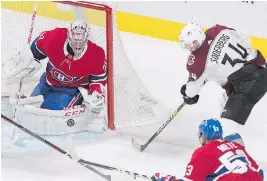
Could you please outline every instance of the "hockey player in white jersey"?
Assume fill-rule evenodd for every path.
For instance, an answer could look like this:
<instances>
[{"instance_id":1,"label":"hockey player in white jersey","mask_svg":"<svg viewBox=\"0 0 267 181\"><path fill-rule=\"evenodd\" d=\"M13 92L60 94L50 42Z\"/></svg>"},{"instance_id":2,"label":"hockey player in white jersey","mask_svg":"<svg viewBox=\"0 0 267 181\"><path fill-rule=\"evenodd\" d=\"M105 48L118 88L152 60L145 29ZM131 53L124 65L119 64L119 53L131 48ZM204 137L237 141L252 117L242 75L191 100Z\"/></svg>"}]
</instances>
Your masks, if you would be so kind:
<instances>
[{"instance_id":1,"label":"hockey player in white jersey","mask_svg":"<svg viewBox=\"0 0 267 181\"><path fill-rule=\"evenodd\" d=\"M225 131L225 139L238 142L244 144L242 139L238 132L238 127L245 124L254 106L265 94L267 90L267 74L266 61L259 50L255 50L251 49L251 39L246 35L233 29L220 25L216 25L204 32L199 24L190 23L183 28L179 36L180 41L183 48L191 53L188 58L187 69L189 73L189 77L187 83L181 87L181 93L185 102L190 105L198 102L199 97L198 93L207 81L213 81L220 85L225 90L223 108L220 121Z\"/></svg>"}]
</instances>

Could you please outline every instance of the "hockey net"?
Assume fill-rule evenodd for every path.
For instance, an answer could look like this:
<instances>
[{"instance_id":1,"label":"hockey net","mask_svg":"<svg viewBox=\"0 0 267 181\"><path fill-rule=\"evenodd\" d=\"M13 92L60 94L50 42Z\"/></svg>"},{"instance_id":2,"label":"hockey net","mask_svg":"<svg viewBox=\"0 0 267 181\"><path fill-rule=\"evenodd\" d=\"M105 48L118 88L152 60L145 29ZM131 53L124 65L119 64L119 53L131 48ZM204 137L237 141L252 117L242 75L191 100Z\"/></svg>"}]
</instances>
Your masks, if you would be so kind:
<instances>
[{"instance_id":1,"label":"hockey net","mask_svg":"<svg viewBox=\"0 0 267 181\"><path fill-rule=\"evenodd\" d=\"M37 2L38 5L36 18L33 31L32 42L40 32L53 29L57 27L67 27L70 22L76 19L86 19L90 26L90 35L89 39L101 47L105 50L108 64L107 103L107 112L108 128L113 129L123 127L138 126L157 122L166 117L166 111L159 101L154 99L142 83L132 66L125 52L119 36L114 10L109 6L103 4L99 4L87 2L61 2ZM26 43L29 32L34 4L33 2L1 2L2 6L1 12L2 16L1 20L2 26L1 25L2 62L6 60L13 55ZM29 95L36 85L40 76L45 71L45 61L43 61L43 70L38 73L29 81L23 82L22 92ZM2 97L18 90L18 84L12 85L6 85L2 81Z\"/></svg>"}]
</instances>

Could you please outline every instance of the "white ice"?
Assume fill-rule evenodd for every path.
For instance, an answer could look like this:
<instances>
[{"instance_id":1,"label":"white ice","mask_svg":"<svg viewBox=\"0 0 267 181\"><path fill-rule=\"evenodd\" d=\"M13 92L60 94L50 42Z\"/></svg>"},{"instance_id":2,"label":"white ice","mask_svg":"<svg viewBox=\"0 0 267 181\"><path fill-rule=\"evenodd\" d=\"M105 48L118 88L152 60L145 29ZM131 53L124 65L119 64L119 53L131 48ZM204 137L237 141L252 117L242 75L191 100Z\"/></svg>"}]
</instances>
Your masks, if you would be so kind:
<instances>
[{"instance_id":1,"label":"white ice","mask_svg":"<svg viewBox=\"0 0 267 181\"><path fill-rule=\"evenodd\" d=\"M205 118L219 117L219 106L218 104L221 88L213 83L207 83L200 93L200 99L198 104L184 107L177 116L145 151L141 153L134 149L131 144L131 138L134 137L139 141L143 143L160 127L162 123L142 127L123 129L112 132L108 132L101 134L92 134L95 138L91 138L88 134L88 140L85 139L76 149L79 156L86 160L152 176L156 172L160 172L174 174L181 177L185 170L185 165L189 160L192 153L199 145L196 133L198 124ZM157 98L163 102L165 106L174 111L181 104L182 100L180 93L180 87L187 81L187 73L185 69L186 60L185 54L181 49L178 43L160 40L122 32L121 35L126 52L133 66L150 92ZM32 180L45 181L49 180L58 181L86 181L90 180L99 181L103 181L100 177L66 157L49 148L44 147L41 142L31 146L45 148L35 152L22 154L18 156L2 156L1 180L5 181L18 180L23 180L28 181ZM254 108L245 126L241 128L241 135L245 142L247 150L266 172L267 168L267 122L266 115L267 95ZM114 174L117 172L109 172L102 170L105 173ZM24 147L20 148L23 152ZM60 145L64 145L63 141Z\"/></svg>"}]
</instances>

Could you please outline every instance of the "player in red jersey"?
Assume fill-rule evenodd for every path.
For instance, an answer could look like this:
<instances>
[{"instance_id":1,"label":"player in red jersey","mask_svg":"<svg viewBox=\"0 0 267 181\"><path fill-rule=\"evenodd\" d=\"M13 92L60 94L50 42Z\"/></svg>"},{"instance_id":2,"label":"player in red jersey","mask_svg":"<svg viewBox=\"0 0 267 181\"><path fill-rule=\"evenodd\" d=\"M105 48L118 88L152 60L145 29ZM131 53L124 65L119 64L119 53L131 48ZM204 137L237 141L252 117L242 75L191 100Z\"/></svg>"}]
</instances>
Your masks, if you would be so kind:
<instances>
[{"instance_id":1,"label":"player in red jersey","mask_svg":"<svg viewBox=\"0 0 267 181\"><path fill-rule=\"evenodd\" d=\"M221 125L219 121L215 119L203 120L199 127L199 139L202 146L195 151L192 156L190 161L187 166L184 177L178 180L175 176L156 173L153 177L154 181L263 181L263 172L257 164L249 154L248 154L243 146L235 142L230 142L226 140L223 140L223 130Z\"/></svg>"},{"instance_id":2,"label":"player in red jersey","mask_svg":"<svg viewBox=\"0 0 267 181\"><path fill-rule=\"evenodd\" d=\"M104 96L103 87L105 86L107 77L106 72L106 64L105 53L103 49L89 40L88 39L90 31L88 24L84 21L76 21L70 24L69 28L56 28L52 30L42 32L33 42L30 47L30 49L26 47L21 52L21 59L25 61L28 65L20 69L20 76L15 76L22 78L31 74L41 67L40 61L47 58L48 62L46 68L46 72L41 76L40 81L30 96L36 96L41 95L45 98L40 108L55 110L61 110L69 108L76 105L80 105L84 100L84 103L88 103L93 109L98 110L103 108Z\"/></svg>"},{"instance_id":3,"label":"player in red jersey","mask_svg":"<svg viewBox=\"0 0 267 181\"><path fill-rule=\"evenodd\" d=\"M26 46L17 54L9 60L11 62L10 71L5 79L12 80L17 80L23 78L23 81L30 77L41 68L41 61L47 58L46 72L42 75L38 84L33 91L29 98L20 99L19 107L17 112L23 112L17 115L17 120L22 124L27 124L29 128L35 129L36 133L49 135L53 134L57 135L71 133L86 131L89 123L96 118L103 122L97 130L102 130L106 128L105 120L101 119L105 115L104 111L105 95L105 86L107 78L106 70L107 66L105 57L105 53L103 49L88 39L90 32L89 25L84 21L79 20L71 23L68 28L56 28L52 30L42 32L32 43L30 47Z\"/></svg>"},{"instance_id":4,"label":"player in red jersey","mask_svg":"<svg viewBox=\"0 0 267 181\"><path fill-rule=\"evenodd\" d=\"M190 53L187 64L187 69L189 73L189 77L187 83L181 87L181 93L185 102L190 105L198 102L199 97L198 93L207 81L213 81L225 89L221 103L221 119L220 121L224 129L226 139L230 140L234 140L240 143L244 144L242 139L238 132L238 127L245 124L254 106L265 94L267 90L267 73L266 62L260 51L251 49L251 41L249 37L243 33L227 27L219 25L209 28L205 33L198 24L190 23L181 31L179 38L181 42L181 46Z\"/></svg>"},{"instance_id":5,"label":"player in red jersey","mask_svg":"<svg viewBox=\"0 0 267 181\"><path fill-rule=\"evenodd\" d=\"M46 74L42 76L39 84L31 95L34 96L42 94L45 98L41 108L59 110L80 104L83 100L88 103L94 108L102 108L104 99L103 87L106 82L106 63L104 50L100 47L88 40L88 38L90 31L87 23L83 21L76 21L70 24L69 29L65 28L57 28L51 31L45 31L40 34L31 45L31 50L35 60L40 60L47 57L49 59L46 70Z\"/></svg>"}]
</instances>

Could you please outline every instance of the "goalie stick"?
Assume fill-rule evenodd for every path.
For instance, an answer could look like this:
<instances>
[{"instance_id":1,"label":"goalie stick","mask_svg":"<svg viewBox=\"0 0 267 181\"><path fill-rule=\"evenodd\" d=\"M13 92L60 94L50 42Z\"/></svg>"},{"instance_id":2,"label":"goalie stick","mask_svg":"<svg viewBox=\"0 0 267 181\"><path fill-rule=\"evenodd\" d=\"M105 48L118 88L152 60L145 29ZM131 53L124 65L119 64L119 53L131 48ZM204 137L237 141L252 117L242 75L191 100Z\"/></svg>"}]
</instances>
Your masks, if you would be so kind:
<instances>
[{"instance_id":1,"label":"goalie stick","mask_svg":"<svg viewBox=\"0 0 267 181\"><path fill-rule=\"evenodd\" d=\"M13 121L7 117L1 114L1 118L17 127L23 131L27 133L45 144L59 152L65 155L74 160L83 166L87 168L103 178L109 181L111 181L111 177L110 175L106 175L100 172L92 167L93 166L108 170L115 171L125 174L133 176L134 178L138 178L137 177L149 180L153 180L152 177L151 177L133 172L117 168L104 165L88 161L82 159L78 157L78 156L74 149L72 142L68 136L67 139L66 138L69 153L58 147L40 136L36 134L19 124Z\"/></svg>"},{"instance_id":2,"label":"goalie stick","mask_svg":"<svg viewBox=\"0 0 267 181\"><path fill-rule=\"evenodd\" d=\"M154 133L152 137L144 144L143 145L138 143L138 141L137 143L133 137L132 139L132 143L133 147L140 151L141 152L146 149L146 148L160 133L173 119L179 112L183 107L184 107L185 103L184 101L172 114L168 119L156 132L157 133Z\"/></svg>"},{"instance_id":3,"label":"goalie stick","mask_svg":"<svg viewBox=\"0 0 267 181\"><path fill-rule=\"evenodd\" d=\"M37 7L38 7L37 3L34 3L34 7L32 8L34 8L32 16L30 28L28 37L27 42L28 45L30 45L32 37L33 30L34 28L35 20L37 12ZM23 78L21 78L19 82L19 86L17 95L16 99L17 99L16 101L14 113L14 117L13 118L15 122L17 118L17 116L18 102L19 102L21 95L22 97L21 93L23 81ZM11 133L10 137L12 141L13 140L15 135L15 128L13 127L12 131L11 129Z\"/></svg>"}]
</instances>

